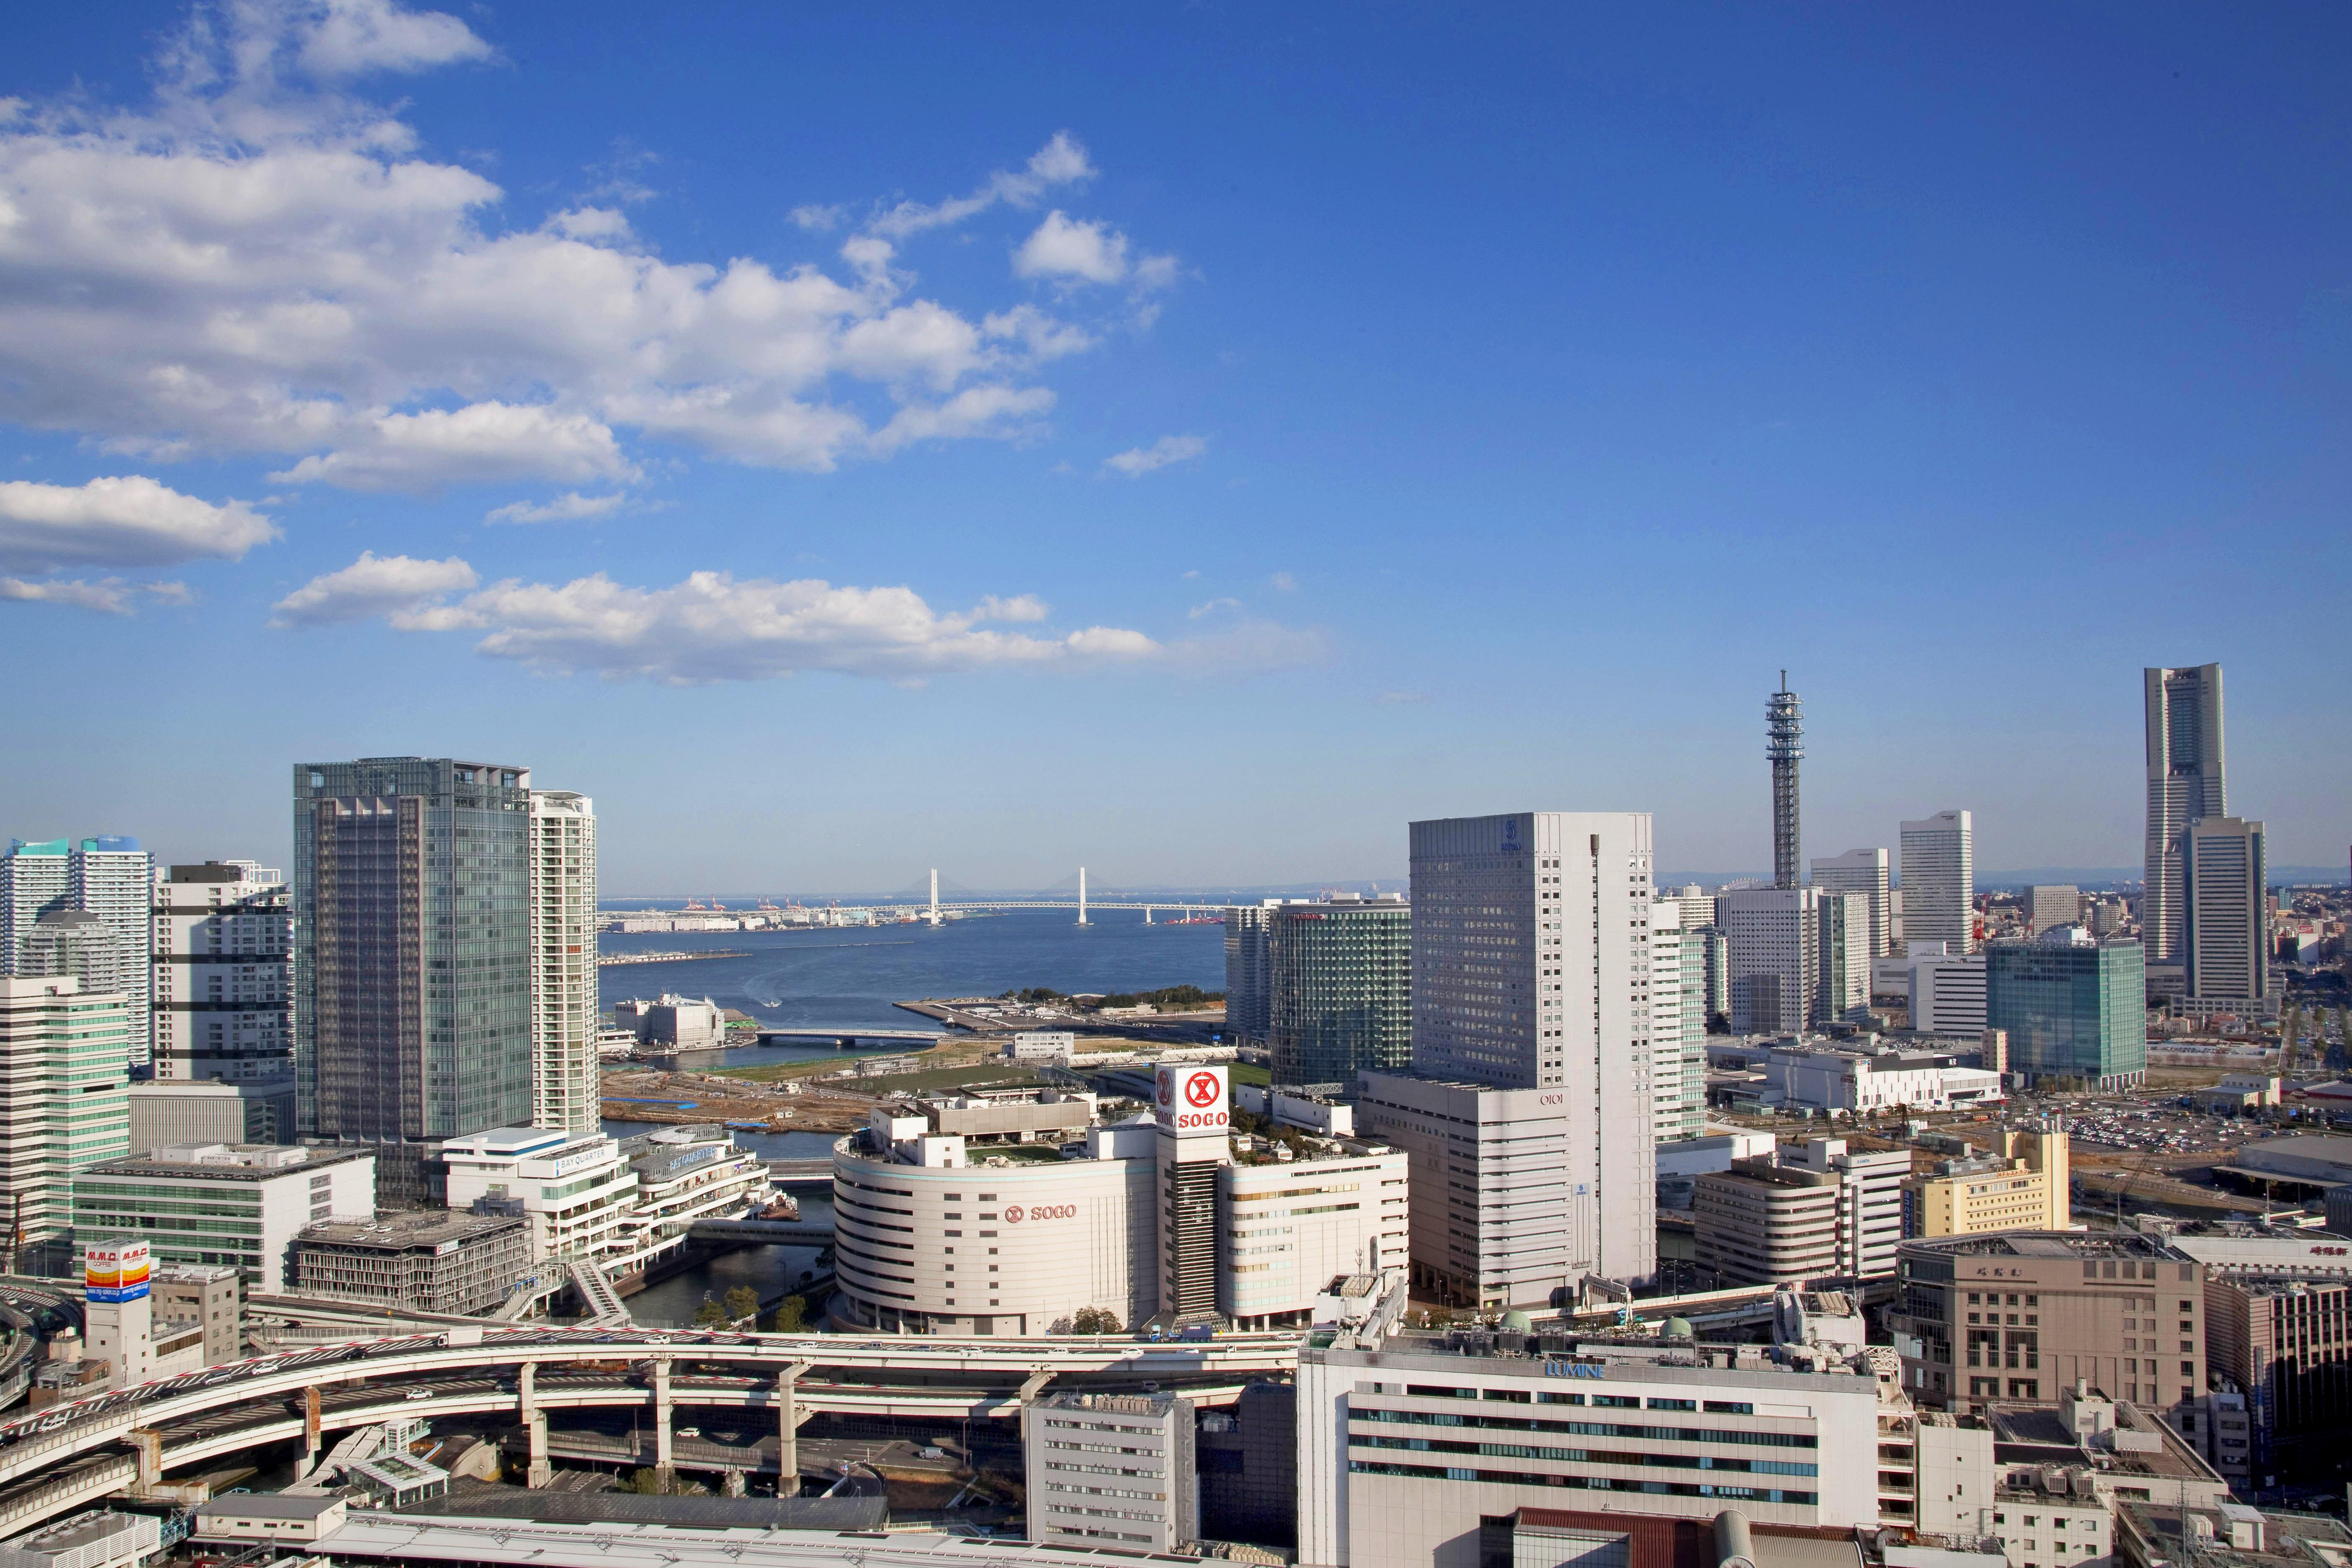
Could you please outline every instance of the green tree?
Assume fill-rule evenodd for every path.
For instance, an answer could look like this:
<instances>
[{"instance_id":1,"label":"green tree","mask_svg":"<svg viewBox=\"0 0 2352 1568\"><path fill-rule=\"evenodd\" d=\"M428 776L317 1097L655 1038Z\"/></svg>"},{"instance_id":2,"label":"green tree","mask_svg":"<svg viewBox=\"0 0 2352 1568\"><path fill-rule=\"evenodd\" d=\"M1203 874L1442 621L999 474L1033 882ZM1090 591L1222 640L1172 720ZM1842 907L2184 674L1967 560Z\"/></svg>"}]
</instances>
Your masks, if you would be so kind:
<instances>
[{"instance_id":1,"label":"green tree","mask_svg":"<svg viewBox=\"0 0 2352 1568\"><path fill-rule=\"evenodd\" d=\"M696 1313L693 1321L696 1327L708 1327L724 1325L728 1321L726 1311L719 1304L706 1296Z\"/></svg>"},{"instance_id":2,"label":"green tree","mask_svg":"<svg viewBox=\"0 0 2352 1568\"><path fill-rule=\"evenodd\" d=\"M774 1313L770 1326L771 1331L780 1333L793 1333L803 1331L805 1327L806 1300L798 1294L784 1299Z\"/></svg>"},{"instance_id":3,"label":"green tree","mask_svg":"<svg viewBox=\"0 0 2352 1568\"><path fill-rule=\"evenodd\" d=\"M1071 1319L1071 1331L1085 1334L1115 1333L1122 1331L1118 1316L1108 1309L1090 1306L1079 1310Z\"/></svg>"},{"instance_id":4,"label":"green tree","mask_svg":"<svg viewBox=\"0 0 2352 1568\"><path fill-rule=\"evenodd\" d=\"M758 1293L751 1287L740 1285L728 1289L723 1299L726 1316L730 1321L739 1321L755 1316L759 1307Z\"/></svg>"}]
</instances>

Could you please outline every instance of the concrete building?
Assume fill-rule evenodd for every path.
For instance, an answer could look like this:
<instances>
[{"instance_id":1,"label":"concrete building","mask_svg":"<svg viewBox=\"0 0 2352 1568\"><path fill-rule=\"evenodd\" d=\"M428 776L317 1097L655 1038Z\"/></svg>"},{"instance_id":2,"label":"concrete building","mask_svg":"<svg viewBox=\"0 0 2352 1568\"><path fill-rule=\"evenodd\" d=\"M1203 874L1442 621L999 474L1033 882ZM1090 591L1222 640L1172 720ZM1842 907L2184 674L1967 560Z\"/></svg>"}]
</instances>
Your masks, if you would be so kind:
<instances>
[{"instance_id":1,"label":"concrete building","mask_svg":"<svg viewBox=\"0 0 2352 1568\"><path fill-rule=\"evenodd\" d=\"M131 1084L128 1089L129 1152L143 1153L166 1145L187 1143L287 1144L296 1138L295 1090L291 1077L256 1082L226 1082L218 1080L158 1079Z\"/></svg>"},{"instance_id":2,"label":"concrete building","mask_svg":"<svg viewBox=\"0 0 2352 1568\"><path fill-rule=\"evenodd\" d=\"M1128 1551L1171 1553L1199 1539L1200 1515L1193 1410L1190 1401L1164 1394L1056 1393L1025 1405L1022 1412L1029 1541L1065 1547L1106 1546Z\"/></svg>"},{"instance_id":3,"label":"concrete building","mask_svg":"<svg viewBox=\"0 0 2352 1568\"><path fill-rule=\"evenodd\" d=\"M632 1031L640 1043L682 1050L720 1049L725 1044L725 1010L709 998L698 999L666 992L652 1001L634 997L617 1002L613 1011L616 1026Z\"/></svg>"},{"instance_id":4,"label":"concrete building","mask_svg":"<svg viewBox=\"0 0 2352 1568\"><path fill-rule=\"evenodd\" d=\"M1820 984L1818 948L1819 898L1813 889L1739 889L1723 893L1717 900L1727 949L1730 1027L1735 1034L1799 1033L1811 1024Z\"/></svg>"},{"instance_id":5,"label":"concrete building","mask_svg":"<svg viewBox=\"0 0 2352 1568\"><path fill-rule=\"evenodd\" d=\"M299 1116L304 1134L381 1145L380 1174L387 1202L421 1204L438 1197L428 1169L440 1141L527 1123L532 1115L530 863L530 779L527 769L446 758L396 757L300 764L293 768L295 1054Z\"/></svg>"},{"instance_id":6,"label":"concrete building","mask_svg":"<svg viewBox=\"0 0 2352 1568\"><path fill-rule=\"evenodd\" d=\"M2193 1563L2200 1568L2305 1568L2313 1563L2335 1564L2352 1559L2352 1531L2341 1521L2322 1514L2269 1511L2230 1501L2205 1508L2176 1508L2125 1498L2117 1500L2114 1534L2116 1568L2164 1568Z\"/></svg>"},{"instance_id":7,"label":"concrete building","mask_svg":"<svg viewBox=\"0 0 2352 1568\"><path fill-rule=\"evenodd\" d=\"M0 1568L136 1568L162 1552L162 1521L150 1514L91 1510L12 1538L0 1546Z\"/></svg>"},{"instance_id":8,"label":"concrete building","mask_svg":"<svg viewBox=\"0 0 2352 1568\"><path fill-rule=\"evenodd\" d=\"M75 975L87 992L121 994L129 1030L125 1053L130 1063L142 1066L148 1059L150 978L148 973L147 889L152 863L132 837L104 836L74 841L63 839L36 843L15 840L0 866L0 954L8 975L37 979L46 973Z\"/></svg>"},{"instance_id":9,"label":"concrete building","mask_svg":"<svg viewBox=\"0 0 2352 1568\"><path fill-rule=\"evenodd\" d=\"M156 1375L150 1279L152 1262L148 1243L135 1237L84 1230L80 1243L84 1300L85 1358L105 1364L109 1381L115 1388L130 1388Z\"/></svg>"},{"instance_id":10,"label":"concrete building","mask_svg":"<svg viewBox=\"0 0 2352 1568\"><path fill-rule=\"evenodd\" d=\"M578 1133L593 1132L599 1125L600 1071L597 1046L601 1008L598 994L596 821L591 798L569 791L532 790L530 794L530 949L532 1125Z\"/></svg>"},{"instance_id":11,"label":"concrete building","mask_svg":"<svg viewBox=\"0 0 2352 1568\"><path fill-rule=\"evenodd\" d=\"M1412 908L1402 898L1339 895L1323 902L1294 902L1268 910L1269 1041L1275 1083L1288 1086L1351 1087L1360 1070L1402 1070L1411 1064Z\"/></svg>"},{"instance_id":12,"label":"concrete building","mask_svg":"<svg viewBox=\"0 0 2352 1568\"><path fill-rule=\"evenodd\" d=\"M353 1301L464 1316L486 1314L506 1300L516 1284L533 1269L530 1227L520 1216L419 1210L385 1212L367 1217L319 1222L304 1228L293 1242L290 1291L305 1297Z\"/></svg>"},{"instance_id":13,"label":"concrete building","mask_svg":"<svg viewBox=\"0 0 2352 1568\"><path fill-rule=\"evenodd\" d=\"M77 979L86 994L128 994L133 958L111 926L99 916L77 908L53 909L37 917L23 943L20 968L26 978L62 976Z\"/></svg>"},{"instance_id":14,"label":"concrete building","mask_svg":"<svg viewBox=\"0 0 2352 1568\"><path fill-rule=\"evenodd\" d=\"M2152 962L2180 962L2187 953L2184 841L2191 823L2226 816L2221 671L2218 663L2199 667L2144 669L2147 790L2145 891L2140 912L2143 939Z\"/></svg>"},{"instance_id":15,"label":"concrete building","mask_svg":"<svg viewBox=\"0 0 2352 1568\"><path fill-rule=\"evenodd\" d=\"M2081 923L2083 902L2079 888L2074 885L2032 885L2025 890L2029 929L2036 935Z\"/></svg>"},{"instance_id":16,"label":"concrete building","mask_svg":"<svg viewBox=\"0 0 2352 1568\"><path fill-rule=\"evenodd\" d=\"M1877 1379L1843 1364L1806 1373L1767 1361L1755 1347L1707 1347L1704 1365L1687 1342L1541 1340L1542 1355L1499 1353L1492 1337L1403 1334L1367 1348L1347 1342L1301 1348L1297 1384L1298 1563L1305 1568L1479 1568L1482 1521L1501 1521L1517 1510L1577 1503L1622 1519L1622 1529L1677 1518L1705 1520L1733 1508L1756 1524L1852 1528L1877 1525ZM1617 1561L1578 1557L1573 1546L1543 1563Z\"/></svg>"},{"instance_id":17,"label":"concrete building","mask_svg":"<svg viewBox=\"0 0 2352 1568\"><path fill-rule=\"evenodd\" d=\"M1058 1145L1083 1139L1096 1117L1099 1097L1092 1093L1055 1088L1003 1092L925 1095L905 1103L903 1113L923 1117L933 1134L963 1138L972 1154L984 1157L988 1143Z\"/></svg>"},{"instance_id":18,"label":"concrete building","mask_svg":"<svg viewBox=\"0 0 2352 1568\"><path fill-rule=\"evenodd\" d=\"M374 1156L369 1150L214 1144L174 1145L97 1163L73 1176L73 1223L79 1235L133 1235L148 1242L157 1261L185 1265L218 1265L238 1268L253 1290L283 1293L292 1240L308 1224L334 1215L364 1215L374 1211Z\"/></svg>"},{"instance_id":19,"label":"concrete building","mask_svg":"<svg viewBox=\"0 0 2352 1568\"><path fill-rule=\"evenodd\" d=\"M245 1290L242 1271L233 1267L163 1263L152 1266L149 1279L152 1314L158 1333L194 1327L201 1333L202 1364L214 1365L239 1360L245 1355L242 1333Z\"/></svg>"},{"instance_id":20,"label":"concrete building","mask_svg":"<svg viewBox=\"0 0 2352 1568\"><path fill-rule=\"evenodd\" d=\"M2266 910L2266 835L2264 823L2227 816L2207 816L2190 824L2183 838L2182 863L2185 964L2188 998L2208 1006L2231 1005L2248 1016L2276 1012L2271 998L2272 969Z\"/></svg>"},{"instance_id":21,"label":"concrete building","mask_svg":"<svg viewBox=\"0 0 2352 1568\"><path fill-rule=\"evenodd\" d=\"M1335 1277L1405 1269L1410 1259L1409 1156L1377 1145L1356 1144L1340 1152L1294 1162L1223 1164L1217 1171L1218 1312L1243 1329L1275 1328L1309 1323L1315 1300Z\"/></svg>"},{"instance_id":22,"label":"concrete building","mask_svg":"<svg viewBox=\"0 0 2352 1568\"><path fill-rule=\"evenodd\" d=\"M1983 953L1953 954L1944 951L1942 942L1913 942L1909 966L1909 1005L1911 1028L1927 1034L1979 1035L1988 1026L1987 961Z\"/></svg>"},{"instance_id":23,"label":"concrete building","mask_svg":"<svg viewBox=\"0 0 2352 1568\"><path fill-rule=\"evenodd\" d=\"M737 1146L722 1125L673 1125L623 1142L621 1151L635 1178L634 1196L623 1218L616 1250L637 1268L655 1263L685 1245L688 1229L699 1218L737 1218L771 1195L761 1161L756 1152Z\"/></svg>"},{"instance_id":24,"label":"concrete building","mask_svg":"<svg viewBox=\"0 0 2352 1568\"><path fill-rule=\"evenodd\" d=\"M10 1272L25 1272L38 1259L53 1269L68 1262L63 1251L72 1223L72 1182L76 1173L127 1152L128 1121L126 1100L129 1026L128 1004L121 994L89 994L71 977L0 979L0 1188L9 1195L11 1223L26 1250L12 1261Z\"/></svg>"},{"instance_id":25,"label":"concrete building","mask_svg":"<svg viewBox=\"0 0 2352 1568\"><path fill-rule=\"evenodd\" d=\"M30 841L13 839L5 857L0 857L0 973L10 976L21 975L25 943L37 920L45 913L71 907L70 840Z\"/></svg>"},{"instance_id":26,"label":"concrete building","mask_svg":"<svg viewBox=\"0 0 2352 1568\"><path fill-rule=\"evenodd\" d=\"M1812 1042L1773 1047L1761 1053L1741 1053L1763 1075L1760 1083L1748 1091L1760 1106L1831 1111L1867 1116L1902 1109L1917 1111L1941 1110L2000 1101L2003 1098L1997 1071L1958 1067L1952 1052L1879 1047L1874 1037L1865 1037L1860 1048Z\"/></svg>"},{"instance_id":27,"label":"concrete building","mask_svg":"<svg viewBox=\"0 0 2352 1568\"><path fill-rule=\"evenodd\" d=\"M1972 814L1965 810L1948 810L1918 821L1906 821L1900 824L1905 942L1942 941L1948 954L1963 955L1975 952Z\"/></svg>"},{"instance_id":28,"label":"concrete building","mask_svg":"<svg viewBox=\"0 0 2352 1568\"><path fill-rule=\"evenodd\" d=\"M2274 1237L2179 1237L2173 1242L2176 1253L2195 1258L2204 1268L2205 1339L2211 1373L2243 1392L2250 1422L2247 1479L2259 1489L2320 1479L2332 1475L2341 1451L2346 1411L2352 1408L2352 1249L2342 1239L2319 1235Z\"/></svg>"},{"instance_id":29,"label":"concrete building","mask_svg":"<svg viewBox=\"0 0 2352 1568\"><path fill-rule=\"evenodd\" d=\"M1815 1026L1867 1019L1871 996L1870 955L1867 951L1870 906L1866 893L1816 890L1817 929L1815 942L1818 977L1816 996L1810 1023Z\"/></svg>"},{"instance_id":30,"label":"concrete building","mask_svg":"<svg viewBox=\"0 0 2352 1568\"><path fill-rule=\"evenodd\" d=\"M152 859L135 838L123 836L100 836L79 839L68 857L68 906L98 917L114 935L122 961L131 1064L144 1067L150 1058L150 909L154 871Z\"/></svg>"},{"instance_id":31,"label":"concrete building","mask_svg":"<svg viewBox=\"0 0 2352 1568\"><path fill-rule=\"evenodd\" d=\"M2009 1068L2032 1081L2075 1082L2101 1093L2133 1088L2145 1081L2147 1024L2142 949L2136 942L2095 942L2080 927L2063 927L2032 942L1994 942L1984 953L1985 1025L2006 1035Z\"/></svg>"},{"instance_id":32,"label":"concrete building","mask_svg":"<svg viewBox=\"0 0 2352 1568\"><path fill-rule=\"evenodd\" d=\"M1890 953L1891 892L1888 851L1883 847L1851 850L1841 856L1811 860L1811 884L1821 894L1859 892L1869 900L1865 927L1865 958L1884 957Z\"/></svg>"},{"instance_id":33,"label":"concrete building","mask_svg":"<svg viewBox=\"0 0 2352 1568\"><path fill-rule=\"evenodd\" d=\"M2064 1231L2071 1227L2071 1145L2063 1124L2001 1131L1996 1149L1981 1154L1939 1162L1931 1173L1910 1178L1904 1184L1904 1234L1912 1237L1962 1237L2004 1231Z\"/></svg>"},{"instance_id":34,"label":"concrete building","mask_svg":"<svg viewBox=\"0 0 2352 1568\"><path fill-rule=\"evenodd\" d=\"M1843 1139L1815 1139L1761 1157L1734 1160L1728 1172L1701 1173L1695 1178L1693 1212L1697 1262L1719 1271L1726 1283L1810 1284L1880 1277L1894 1273L1902 1236L1901 1184L1911 1166L1908 1150L1851 1151Z\"/></svg>"},{"instance_id":35,"label":"concrete building","mask_svg":"<svg viewBox=\"0 0 2352 1568\"><path fill-rule=\"evenodd\" d=\"M2045 1402L2076 1382L2161 1415L2192 1438L2198 1396L2206 1388L2202 1266L2170 1253L2161 1239L2127 1232L2014 1232L1976 1237L1906 1240L1900 1253L1901 1294L1889 1319L1902 1356L1904 1390L1922 1407L1963 1408L2001 1399Z\"/></svg>"},{"instance_id":36,"label":"concrete building","mask_svg":"<svg viewBox=\"0 0 2352 1568\"><path fill-rule=\"evenodd\" d=\"M615 1140L598 1132L573 1134L562 1130L516 1127L492 1130L449 1140L442 1147L449 1208L468 1208L482 1199L520 1201L530 1227L533 1262L560 1258L593 1259L611 1268L625 1258L629 1216L637 1191L636 1178Z\"/></svg>"},{"instance_id":37,"label":"concrete building","mask_svg":"<svg viewBox=\"0 0 2352 1568\"><path fill-rule=\"evenodd\" d=\"M1013 1034L1004 1045L1004 1055L1008 1059L1017 1062L1054 1062L1067 1066L1076 1052L1076 1035L1068 1031L1024 1031Z\"/></svg>"},{"instance_id":38,"label":"concrete building","mask_svg":"<svg viewBox=\"0 0 2352 1568\"><path fill-rule=\"evenodd\" d=\"M1215 1199L1221 1167L1232 1160L1229 1073L1223 1066L1160 1064L1156 1067L1153 1116L1160 1313L1170 1322L1206 1321L1216 1306L1219 1244Z\"/></svg>"},{"instance_id":39,"label":"concrete building","mask_svg":"<svg viewBox=\"0 0 2352 1568\"><path fill-rule=\"evenodd\" d=\"M1554 1214L1540 1225L1559 1252L1544 1293L1590 1274L1631 1281L1654 1272L1654 1133L1649 1078L1653 1014L1648 926L1652 903L1651 820L1645 812L1527 813L1416 822L1409 829L1414 938L1412 1068L1442 1100L1461 1085L1551 1092L1555 1101L1531 1121L1556 1130ZM1416 1225L1415 1264L1437 1271L1465 1262L1460 1253L1424 1256ZM1526 1277L1517 1266L1501 1276L1464 1280L1483 1301L1495 1285ZM1366 1131L1386 1137L1366 1108ZM1410 1092L1391 1089L1390 1101L1409 1101ZM1483 1139L1465 1152L1485 1153Z\"/></svg>"},{"instance_id":40,"label":"concrete building","mask_svg":"<svg viewBox=\"0 0 2352 1568\"><path fill-rule=\"evenodd\" d=\"M961 1136L935 1134L921 1116L894 1116L877 1109L872 1126L837 1142L833 1155L837 1289L831 1308L838 1325L857 1330L920 1333L1039 1334L1087 1306L1108 1310L1125 1326L1145 1321L1160 1310L1157 1134L1150 1121L1089 1129L1087 1158L971 1165Z\"/></svg>"},{"instance_id":41,"label":"concrete building","mask_svg":"<svg viewBox=\"0 0 2352 1568\"><path fill-rule=\"evenodd\" d=\"M1652 905L1650 931L1651 1065L1650 1084L1654 1140L1660 1143L1700 1135L1705 1121L1706 952L1701 931L1684 929L1685 908L1680 900L1661 900Z\"/></svg>"},{"instance_id":42,"label":"concrete building","mask_svg":"<svg viewBox=\"0 0 2352 1568\"><path fill-rule=\"evenodd\" d=\"M1223 934L1225 963L1226 1026L1238 1039L1265 1043L1271 1028L1272 1008L1270 936L1271 912L1282 905L1281 900L1267 900L1256 904L1230 906L1223 910Z\"/></svg>"},{"instance_id":43,"label":"concrete building","mask_svg":"<svg viewBox=\"0 0 2352 1568\"><path fill-rule=\"evenodd\" d=\"M154 884L151 911L153 1069L158 1082L292 1082L291 897L281 873L246 859L170 866ZM290 1123L267 1141L291 1141L296 1131Z\"/></svg>"}]
</instances>

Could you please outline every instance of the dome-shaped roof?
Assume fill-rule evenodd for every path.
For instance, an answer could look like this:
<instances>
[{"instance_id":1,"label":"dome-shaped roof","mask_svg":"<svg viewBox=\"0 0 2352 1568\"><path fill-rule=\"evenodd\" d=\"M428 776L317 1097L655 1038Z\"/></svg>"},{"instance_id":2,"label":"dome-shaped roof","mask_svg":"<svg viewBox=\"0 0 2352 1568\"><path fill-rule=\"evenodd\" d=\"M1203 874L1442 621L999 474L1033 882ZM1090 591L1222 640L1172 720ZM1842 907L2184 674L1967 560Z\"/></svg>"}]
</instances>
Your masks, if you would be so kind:
<instances>
[{"instance_id":1,"label":"dome-shaped roof","mask_svg":"<svg viewBox=\"0 0 2352 1568\"><path fill-rule=\"evenodd\" d=\"M1668 1339L1695 1340L1695 1329L1690 1321L1685 1317L1674 1316L1665 1320L1662 1329L1662 1337Z\"/></svg>"},{"instance_id":2,"label":"dome-shaped roof","mask_svg":"<svg viewBox=\"0 0 2352 1568\"><path fill-rule=\"evenodd\" d=\"M1532 1319L1525 1310L1512 1310L1505 1313L1501 1325L1507 1330L1525 1331L1532 1328Z\"/></svg>"}]
</instances>

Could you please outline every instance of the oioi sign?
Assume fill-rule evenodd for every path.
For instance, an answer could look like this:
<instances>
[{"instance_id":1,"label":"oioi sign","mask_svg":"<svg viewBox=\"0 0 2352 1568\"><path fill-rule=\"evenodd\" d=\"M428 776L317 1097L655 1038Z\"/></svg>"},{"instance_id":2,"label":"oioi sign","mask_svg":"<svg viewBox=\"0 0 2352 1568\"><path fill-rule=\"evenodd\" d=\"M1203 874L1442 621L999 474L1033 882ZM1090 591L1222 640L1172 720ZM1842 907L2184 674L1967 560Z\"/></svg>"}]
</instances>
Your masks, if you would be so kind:
<instances>
[{"instance_id":1,"label":"oioi sign","mask_svg":"<svg viewBox=\"0 0 2352 1568\"><path fill-rule=\"evenodd\" d=\"M1223 1065L1160 1064L1156 1075L1154 1107L1156 1125L1180 1138L1198 1136L1225 1137L1230 1125L1228 1068Z\"/></svg>"}]
</instances>

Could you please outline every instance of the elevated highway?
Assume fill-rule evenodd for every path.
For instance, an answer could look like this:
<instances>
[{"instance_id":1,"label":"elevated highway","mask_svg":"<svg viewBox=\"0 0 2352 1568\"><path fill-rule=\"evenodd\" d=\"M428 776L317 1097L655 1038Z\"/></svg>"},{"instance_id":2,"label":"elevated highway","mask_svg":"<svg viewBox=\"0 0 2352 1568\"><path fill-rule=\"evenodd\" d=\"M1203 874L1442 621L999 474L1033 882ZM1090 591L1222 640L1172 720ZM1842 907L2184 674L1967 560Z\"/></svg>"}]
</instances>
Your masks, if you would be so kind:
<instances>
[{"instance_id":1,"label":"elevated highway","mask_svg":"<svg viewBox=\"0 0 2352 1568\"><path fill-rule=\"evenodd\" d=\"M357 1339L217 1366L21 1415L0 1424L0 1536L119 1491L162 1486L170 1470L282 1440L299 1439L315 1454L325 1432L400 1418L509 1413L530 1431L534 1480L548 1473L548 1410L636 1407L648 1411L656 1464L694 1466L699 1455L677 1448L672 1415L677 1406L741 1410L778 1436L778 1466L797 1471L795 1432L812 1413L982 1419L1017 1416L1024 1398L1049 1382L1059 1391L1139 1392L1156 1387L1211 1405L1232 1403L1250 1380L1295 1371L1298 1337L1286 1334L1248 1335L1211 1342L1153 1344L1121 1339L888 1338L840 1335L753 1335L612 1327L502 1327L478 1325L394 1338Z\"/></svg>"}]
</instances>

